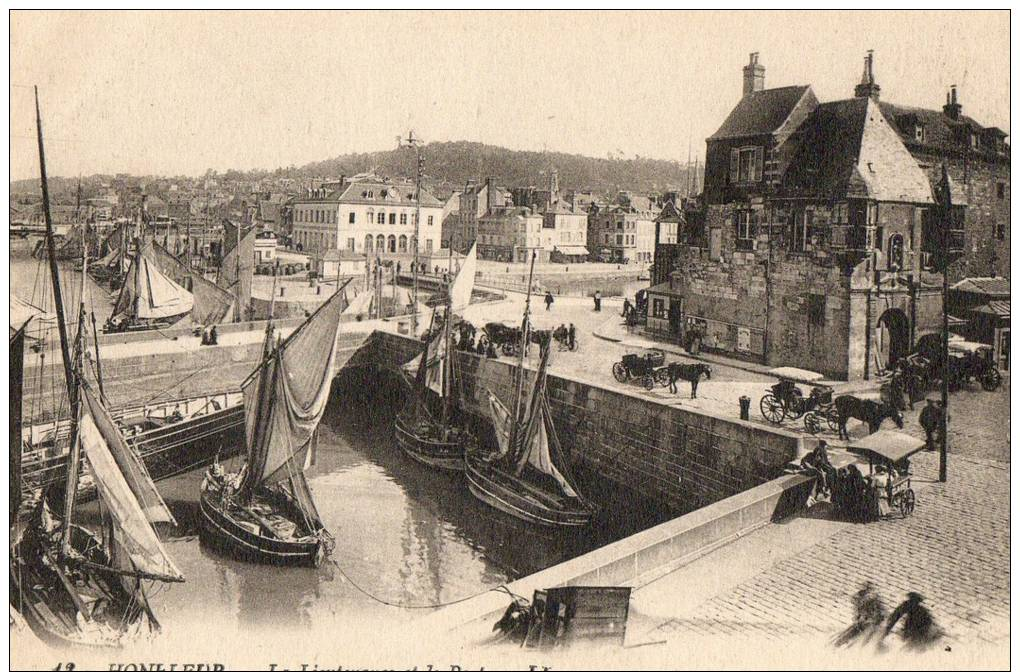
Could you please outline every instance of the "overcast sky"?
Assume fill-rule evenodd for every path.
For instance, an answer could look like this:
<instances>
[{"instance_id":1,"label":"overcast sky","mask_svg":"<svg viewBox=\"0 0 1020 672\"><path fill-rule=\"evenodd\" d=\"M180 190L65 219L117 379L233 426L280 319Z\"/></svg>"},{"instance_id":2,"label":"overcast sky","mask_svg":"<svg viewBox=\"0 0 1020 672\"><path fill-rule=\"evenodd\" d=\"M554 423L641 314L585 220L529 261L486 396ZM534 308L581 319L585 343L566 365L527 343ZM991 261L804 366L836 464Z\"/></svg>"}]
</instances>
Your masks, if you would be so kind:
<instances>
[{"instance_id":1,"label":"overcast sky","mask_svg":"<svg viewBox=\"0 0 1020 672\"><path fill-rule=\"evenodd\" d=\"M940 109L950 84L958 84L964 113L1009 132L1009 13L826 13L458 13L69 13L15 12L11 17L11 178L38 176L30 84L40 85L49 173L61 175L123 172L191 176L209 169L267 169L395 146L395 137L411 128L427 141L471 140L520 149L548 149L604 157L610 152L686 161L691 136L695 154L704 156L704 138L714 131L741 95L741 71L750 51L760 51L767 87L810 83L821 101L850 97L860 77L865 50L875 49L875 69L883 100Z\"/></svg>"}]
</instances>

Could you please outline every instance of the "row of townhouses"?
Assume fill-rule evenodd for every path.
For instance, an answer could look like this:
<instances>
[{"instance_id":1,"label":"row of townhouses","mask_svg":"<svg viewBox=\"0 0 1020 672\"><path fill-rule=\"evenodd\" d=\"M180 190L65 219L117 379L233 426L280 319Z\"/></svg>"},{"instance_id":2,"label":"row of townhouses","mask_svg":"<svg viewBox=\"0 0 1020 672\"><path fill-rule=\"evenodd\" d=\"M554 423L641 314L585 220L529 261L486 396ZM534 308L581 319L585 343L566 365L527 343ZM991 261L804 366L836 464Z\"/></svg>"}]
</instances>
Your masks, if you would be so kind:
<instances>
[{"instance_id":1,"label":"row of townhouses","mask_svg":"<svg viewBox=\"0 0 1020 672\"><path fill-rule=\"evenodd\" d=\"M847 380L872 377L908 353L921 338L941 332L941 253L959 255L948 271L954 284L969 276L1009 276L1009 217L1010 161L1006 133L966 117L955 85L950 87L941 111L910 107L883 101L870 51L860 81L848 99L820 103L810 85L764 88L764 67L753 53L743 72L743 95L717 131L707 139L704 190L695 201L667 203L656 219L654 284L648 291L648 330L662 337L684 341L695 333L705 348L775 366L795 365ZM952 204L946 250L942 245L940 208L949 196ZM949 195L940 192L943 163L949 171Z\"/></svg>"}]
</instances>

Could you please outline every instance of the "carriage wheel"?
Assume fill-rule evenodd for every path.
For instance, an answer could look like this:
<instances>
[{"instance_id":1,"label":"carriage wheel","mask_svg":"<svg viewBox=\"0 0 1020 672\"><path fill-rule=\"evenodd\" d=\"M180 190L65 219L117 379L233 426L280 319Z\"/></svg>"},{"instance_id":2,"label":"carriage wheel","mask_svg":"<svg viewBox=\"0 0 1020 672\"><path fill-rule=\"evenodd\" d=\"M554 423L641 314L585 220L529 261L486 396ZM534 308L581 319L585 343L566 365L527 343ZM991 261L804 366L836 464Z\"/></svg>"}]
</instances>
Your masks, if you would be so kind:
<instances>
[{"instance_id":1,"label":"carriage wheel","mask_svg":"<svg viewBox=\"0 0 1020 672\"><path fill-rule=\"evenodd\" d=\"M904 518L914 512L916 500L914 491L910 488L907 488L901 495L898 501L899 511Z\"/></svg>"},{"instance_id":2,"label":"carriage wheel","mask_svg":"<svg viewBox=\"0 0 1020 672\"><path fill-rule=\"evenodd\" d=\"M807 403L799 391L800 390L795 390L788 401L788 405L786 407L786 415L795 420L804 415L807 409Z\"/></svg>"},{"instance_id":3,"label":"carriage wheel","mask_svg":"<svg viewBox=\"0 0 1020 672\"><path fill-rule=\"evenodd\" d=\"M839 415L834 406L826 410L825 417L826 421L830 430L836 432L840 430L839 419Z\"/></svg>"},{"instance_id":4,"label":"carriage wheel","mask_svg":"<svg viewBox=\"0 0 1020 672\"><path fill-rule=\"evenodd\" d=\"M515 345L511 342L505 342L501 347L503 354L508 356L512 356L516 353L516 349Z\"/></svg>"},{"instance_id":5,"label":"carriage wheel","mask_svg":"<svg viewBox=\"0 0 1020 672\"><path fill-rule=\"evenodd\" d=\"M629 378L628 372L625 366L621 362L617 362L613 365L612 369L614 377L618 382L625 383Z\"/></svg>"},{"instance_id":6,"label":"carriage wheel","mask_svg":"<svg viewBox=\"0 0 1020 672\"><path fill-rule=\"evenodd\" d=\"M816 434L820 432L821 428L821 420L817 412L811 411L804 416L804 425L808 432L812 434Z\"/></svg>"},{"instance_id":7,"label":"carriage wheel","mask_svg":"<svg viewBox=\"0 0 1020 672\"><path fill-rule=\"evenodd\" d=\"M669 373L667 368L663 367L655 371L655 380L661 387L665 387L669 385L670 379Z\"/></svg>"},{"instance_id":8,"label":"carriage wheel","mask_svg":"<svg viewBox=\"0 0 1020 672\"><path fill-rule=\"evenodd\" d=\"M996 368L990 368L984 372L980 378L981 387L986 391L993 391L997 389L1001 383L1001 375Z\"/></svg>"},{"instance_id":9,"label":"carriage wheel","mask_svg":"<svg viewBox=\"0 0 1020 672\"><path fill-rule=\"evenodd\" d=\"M767 420L775 424L781 424L785 414L784 408L781 402L771 393L767 393L760 399L760 409L763 416Z\"/></svg>"},{"instance_id":10,"label":"carriage wheel","mask_svg":"<svg viewBox=\"0 0 1020 672\"><path fill-rule=\"evenodd\" d=\"M654 388L655 384L655 379L653 375L649 374L643 376L641 382L642 386L647 390L650 391Z\"/></svg>"}]
</instances>

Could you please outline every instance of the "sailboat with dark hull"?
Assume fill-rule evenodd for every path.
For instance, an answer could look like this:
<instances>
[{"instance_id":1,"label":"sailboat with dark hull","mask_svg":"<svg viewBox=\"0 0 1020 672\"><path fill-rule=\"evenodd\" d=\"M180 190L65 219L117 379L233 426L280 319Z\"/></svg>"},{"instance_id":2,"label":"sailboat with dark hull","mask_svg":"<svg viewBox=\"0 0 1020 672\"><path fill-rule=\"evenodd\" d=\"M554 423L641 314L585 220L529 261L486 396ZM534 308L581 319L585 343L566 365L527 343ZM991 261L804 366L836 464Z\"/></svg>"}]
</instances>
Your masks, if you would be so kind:
<instances>
[{"instance_id":1,"label":"sailboat with dark hull","mask_svg":"<svg viewBox=\"0 0 1020 672\"><path fill-rule=\"evenodd\" d=\"M420 463L448 471L463 472L465 450L474 440L458 416L459 383L460 379L453 344L453 329L454 311L463 309L469 304L474 282L476 252L473 247L463 265L446 293L442 329L429 329L431 336L424 346L422 354L404 367L415 371L411 398L394 422L396 442L406 454Z\"/></svg>"},{"instance_id":2,"label":"sailboat with dark hull","mask_svg":"<svg viewBox=\"0 0 1020 672\"><path fill-rule=\"evenodd\" d=\"M104 329L108 333L157 329L171 326L192 312L194 301L193 294L163 273L155 262L142 253L142 245L136 241L134 254L120 290L113 312Z\"/></svg>"},{"instance_id":3,"label":"sailboat with dark hull","mask_svg":"<svg viewBox=\"0 0 1020 672\"><path fill-rule=\"evenodd\" d=\"M246 412L245 425L247 457L241 471L227 475L217 462L207 471L201 487L202 540L247 560L276 564L319 564L330 554L334 543L316 508L304 471L314 449L315 433L329 397L334 370L340 316L346 305L345 291L342 287L280 344L273 346L273 325L267 325L263 361L243 385Z\"/></svg>"},{"instance_id":4,"label":"sailboat with dark hull","mask_svg":"<svg viewBox=\"0 0 1020 672\"><path fill-rule=\"evenodd\" d=\"M466 451L465 471L470 491L480 500L497 509L533 524L555 527L576 527L588 525L594 513L594 507L579 493L562 450L553 420L546 391L547 373L551 348L549 343L542 345L541 362L529 395L525 391L523 358L528 343L530 295L529 291L521 330L522 340L518 362L515 372L513 401L509 410L492 391L487 391L489 412L497 442L495 450L485 451L478 449Z\"/></svg>"},{"instance_id":5,"label":"sailboat with dark hull","mask_svg":"<svg viewBox=\"0 0 1020 672\"><path fill-rule=\"evenodd\" d=\"M10 603L37 636L48 643L90 646L116 646L132 635L160 627L148 603L142 581L180 582L184 580L157 536L153 526L157 522L175 522L139 458L129 448L101 398L85 380L83 363L86 325L84 301L79 309L78 334L71 349L63 303L49 203L39 108L36 100L41 179L47 248L61 350L65 386L71 418L63 516L51 512L43 496L34 504L28 521L12 518L10 552ZM83 454L99 493L102 530L98 534L74 522L74 508ZM21 473L11 475L20 484ZM24 507L25 502L18 502L15 510Z\"/></svg>"}]
</instances>

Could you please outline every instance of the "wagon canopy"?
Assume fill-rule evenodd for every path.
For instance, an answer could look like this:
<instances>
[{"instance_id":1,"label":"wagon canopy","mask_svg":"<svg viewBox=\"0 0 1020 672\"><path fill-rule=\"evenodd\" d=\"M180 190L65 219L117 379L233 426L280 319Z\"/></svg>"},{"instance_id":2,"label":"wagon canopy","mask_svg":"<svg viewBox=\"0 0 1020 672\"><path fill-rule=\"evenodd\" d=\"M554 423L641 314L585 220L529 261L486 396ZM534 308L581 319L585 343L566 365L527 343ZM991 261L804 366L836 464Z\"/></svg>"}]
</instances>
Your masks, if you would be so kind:
<instances>
[{"instance_id":1,"label":"wagon canopy","mask_svg":"<svg viewBox=\"0 0 1020 672\"><path fill-rule=\"evenodd\" d=\"M769 374L778 378L791 380L795 382L808 383L814 383L824 379L824 375L819 373L794 367L778 367L770 370Z\"/></svg>"},{"instance_id":2,"label":"wagon canopy","mask_svg":"<svg viewBox=\"0 0 1020 672\"><path fill-rule=\"evenodd\" d=\"M892 463L898 462L925 448L925 442L901 431L889 429L882 429L858 440L848 446L848 450L865 455L871 459L877 457Z\"/></svg>"}]
</instances>

